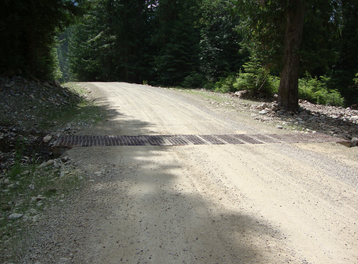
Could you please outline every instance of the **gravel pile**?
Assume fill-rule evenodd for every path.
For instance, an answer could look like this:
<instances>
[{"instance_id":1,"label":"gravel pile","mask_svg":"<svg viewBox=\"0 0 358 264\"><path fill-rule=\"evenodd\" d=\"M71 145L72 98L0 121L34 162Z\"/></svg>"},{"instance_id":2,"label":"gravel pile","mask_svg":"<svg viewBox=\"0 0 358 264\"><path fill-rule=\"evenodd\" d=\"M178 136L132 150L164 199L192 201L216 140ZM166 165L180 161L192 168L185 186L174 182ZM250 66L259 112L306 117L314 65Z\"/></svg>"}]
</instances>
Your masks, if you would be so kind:
<instances>
[{"instance_id":1,"label":"gravel pile","mask_svg":"<svg viewBox=\"0 0 358 264\"><path fill-rule=\"evenodd\" d=\"M0 172L4 172L8 170L15 164L16 160L24 165L26 164L28 165L34 162L39 163L51 159L53 155L49 144L44 142L43 139L46 133L34 130L32 131L25 130L14 126L6 127L2 126L0 129ZM17 152L21 157L15 157Z\"/></svg>"},{"instance_id":2,"label":"gravel pile","mask_svg":"<svg viewBox=\"0 0 358 264\"><path fill-rule=\"evenodd\" d=\"M318 105L305 101L300 101L300 109L299 113L293 113L282 111L277 108L277 102L269 103L263 103L250 109L254 112L252 115L255 119L264 122L274 122L278 124L276 128L289 128L310 133L314 133L318 132L346 139L351 141L352 146L356 145L358 134L358 110L355 110L348 108Z\"/></svg>"},{"instance_id":3,"label":"gravel pile","mask_svg":"<svg viewBox=\"0 0 358 264\"><path fill-rule=\"evenodd\" d=\"M75 186L81 174L74 164L67 158L55 159L50 140L58 134L74 134L81 125L75 122L56 124L56 118L60 110L73 109L82 99L79 95L56 82L40 81L36 79L26 79L20 76L16 76L12 78L0 78L0 199L0 249L0 262L5 264L7 259L11 259L19 253L11 251L22 247L15 244L21 241L28 230L36 226L46 210L56 203L61 202L63 198L67 198L69 190ZM21 164L21 170L17 168L16 164ZM19 174L15 174L15 167ZM31 261L27 263L35 263Z\"/></svg>"},{"instance_id":4,"label":"gravel pile","mask_svg":"<svg viewBox=\"0 0 358 264\"><path fill-rule=\"evenodd\" d=\"M358 110L348 108L314 104L304 100L299 100L299 112L297 113L283 111L278 108L277 101L269 102L265 102L257 104L241 104L252 112L251 115L255 120L276 124L278 129L288 129L302 131L308 133L314 133L318 132L333 136L339 137L351 141L351 146L357 146L358 136ZM232 95L232 97L240 99L247 94L240 91Z\"/></svg>"},{"instance_id":5,"label":"gravel pile","mask_svg":"<svg viewBox=\"0 0 358 264\"><path fill-rule=\"evenodd\" d=\"M59 82L41 82L36 79L32 80L26 79L20 76L16 76L10 79L8 78L0 78L0 96L2 99L0 102L0 126L13 125L20 126L21 128L30 130L38 128L42 122L46 122L48 115L54 109L59 109L72 103L78 102L79 96L60 86Z\"/></svg>"},{"instance_id":6,"label":"gravel pile","mask_svg":"<svg viewBox=\"0 0 358 264\"><path fill-rule=\"evenodd\" d=\"M46 161L54 157L49 143L43 140L46 135L67 134L72 134L76 132L80 126L89 126L93 123L85 124L76 124L72 122L61 125L54 121L57 117L57 113L63 109L69 109L69 107L77 105L82 99L79 95L62 86L56 81L52 82L46 81L40 81L36 79L26 79L20 76L15 76L11 78L0 78L0 175L10 169L15 162L16 154L20 152L25 158L21 158L21 163L40 162Z\"/></svg>"}]
</instances>

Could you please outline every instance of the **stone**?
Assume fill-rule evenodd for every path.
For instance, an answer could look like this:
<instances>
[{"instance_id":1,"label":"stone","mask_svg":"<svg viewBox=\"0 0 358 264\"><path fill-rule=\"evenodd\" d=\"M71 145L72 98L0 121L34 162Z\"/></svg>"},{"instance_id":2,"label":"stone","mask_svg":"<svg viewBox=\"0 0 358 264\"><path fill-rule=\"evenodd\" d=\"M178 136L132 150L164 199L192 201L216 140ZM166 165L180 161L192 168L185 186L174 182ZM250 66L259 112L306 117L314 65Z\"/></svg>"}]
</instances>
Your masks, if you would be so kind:
<instances>
[{"instance_id":1,"label":"stone","mask_svg":"<svg viewBox=\"0 0 358 264\"><path fill-rule=\"evenodd\" d=\"M44 82L43 85L49 88L51 88L51 86L48 82Z\"/></svg>"},{"instance_id":2,"label":"stone","mask_svg":"<svg viewBox=\"0 0 358 264\"><path fill-rule=\"evenodd\" d=\"M257 106L256 105L256 109L262 110L266 108L269 108L269 105L267 103L263 103L261 104Z\"/></svg>"},{"instance_id":3,"label":"stone","mask_svg":"<svg viewBox=\"0 0 358 264\"><path fill-rule=\"evenodd\" d=\"M65 162L69 161L69 157L67 156L65 156L61 158L61 161Z\"/></svg>"},{"instance_id":4,"label":"stone","mask_svg":"<svg viewBox=\"0 0 358 264\"><path fill-rule=\"evenodd\" d=\"M61 87L61 85L59 81L57 80L54 81L55 86L60 87Z\"/></svg>"},{"instance_id":5,"label":"stone","mask_svg":"<svg viewBox=\"0 0 358 264\"><path fill-rule=\"evenodd\" d=\"M46 163L46 166L50 166L54 164L54 160L50 159L52 160L48 160Z\"/></svg>"},{"instance_id":6,"label":"stone","mask_svg":"<svg viewBox=\"0 0 358 264\"><path fill-rule=\"evenodd\" d=\"M38 195L36 198L37 201L40 201L46 199L46 197L41 196L43 195Z\"/></svg>"},{"instance_id":7,"label":"stone","mask_svg":"<svg viewBox=\"0 0 358 264\"><path fill-rule=\"evenodd\" d=\"M277 125L276 128L279 129L283 129L283 126L279 125Z\"/></svg>"},{"instance_id":8,"label":"stone","mask_svg":"<svg viewBox=\"0 0 358 264\"><path fill-rule=\"evenodd\" d=\"M52 137L51 135L48 135L43 138L43 142L46 143L51 142L49 141L53 138Z\"/></svg>"},{"instance_id":9,"label":"stone","mask_svg":"<svg viewBox=\"0 0 358 264\"><path fill-rule=\"evenodd\" d=\"M269 113L265 110L261 110L259 113L259 114L263 115L267 115L265 114Z\"/></svg>"},{"instance_id":10,"label":"stone","mask_svg":"<svg viewBox=\"0 0 358 264\"><path fill-rule=\"evenodd\" d=\"M17 213L13 213L9 215L8 219L11 220L16 220L22 217L24 215L22 214Z\"/></svg>"},{"instance_id":11,"label":"stone","mask_svg":"<svg viewBox=\"0 0 358 264\"><path fill-rule=\"evenodd\" d=\"M29 174L31 172L29 170L26 170L20 174L23 176Z\"/></svg>"},{"instance_id":12,"label":"stone","mask_svg":"<svg viewBox=\"0 0 358 264\"><path fill-rule=\"evenodd\" d=\"M351 120L358 120L358 116L351 116Z\"/></svg>"},{"instance_id":13,"label":"stone","mask_svg":"<svg viewBox=\"0 0 358 264\"><path fill-rule=\"evenodd\" d=\"M261 103L261 107L264 108L262 109L269 108L269 105L267 103L263 103L262 105Z\"/></svg>"},{"instance_id":14,"label":"stone","mask_svg":"<svg viewBox=\"0 0 358 264\"><path fill-rule=\"evenodd\" d=\"M357 137L353 137L351 140L351 147L358 146L358 138Z\"/></svg>"}]
</instances>

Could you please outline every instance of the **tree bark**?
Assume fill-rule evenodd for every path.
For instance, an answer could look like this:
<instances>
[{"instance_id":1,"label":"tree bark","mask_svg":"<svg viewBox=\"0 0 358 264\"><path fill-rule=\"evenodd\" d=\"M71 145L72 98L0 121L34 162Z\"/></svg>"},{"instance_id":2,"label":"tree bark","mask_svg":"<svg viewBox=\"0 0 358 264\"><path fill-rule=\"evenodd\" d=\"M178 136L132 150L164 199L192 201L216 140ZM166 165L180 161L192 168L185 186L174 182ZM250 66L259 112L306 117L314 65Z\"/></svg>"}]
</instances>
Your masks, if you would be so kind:
<instances>
[{"instance_id":1,"label":"tree bark","mask_svg":"<svg viewBox=\"0 0 358 264\"><path fill-rule=\"evenodd\" d=\"M287 18L284 47L283 66L278 96L278 102L279 106L287 111L291 111L296 112L298 109L298 85L299 71L300 57L297 52L301 46L304 20L304 0L290 0L290 6L289 6L286 14Z\"/></svg>"}]
</instances>

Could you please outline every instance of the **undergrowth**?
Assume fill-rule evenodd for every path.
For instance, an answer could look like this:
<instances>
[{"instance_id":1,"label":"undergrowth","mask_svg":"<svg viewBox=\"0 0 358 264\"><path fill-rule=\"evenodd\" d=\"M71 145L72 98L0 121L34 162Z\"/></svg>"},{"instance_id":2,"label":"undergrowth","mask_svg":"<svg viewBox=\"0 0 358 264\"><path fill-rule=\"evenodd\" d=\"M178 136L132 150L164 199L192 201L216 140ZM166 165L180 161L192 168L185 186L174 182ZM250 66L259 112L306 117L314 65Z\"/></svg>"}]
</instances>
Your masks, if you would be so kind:
<instances>
[{"instance_id":1,"label":"undergrowth","mask_svg":"<svg viewBox=\"0 0 358 264\"><path fill-rule=\"evenodd\" d=\"M313 103L321 104L325 105L342 106L344 105L344 99L337 90L332 89L328 89L330 78L326 76L322 76L319 78L315 77L314 79L309 73L306 73L306 77L299 79L299 98L309 101Z\"/></svg>"},{"instance_id":2,"label":"undergrowth","mask_svg":"<svg viewBox=\"0 0 358 264\"><path fill-rule=\"evenodd\" d=\"M280 78L275 76L270 75L269 71L263 68L258 64L252 62L248 62L243 66L245 71L241 71L237 74L231 74L224 78L222 78L214 84L208 85L211 89L222 93L233 92L243 90L248 90L254 93L261 93L269 96L278 93ZM313 103L336 106L344 106L344 99L337 90L329 88L330 78L326 76L317 77L313 77L307 73L304 77L299 79L298 84L298 92L299 98Z\"/></svg>"}]
</instances>

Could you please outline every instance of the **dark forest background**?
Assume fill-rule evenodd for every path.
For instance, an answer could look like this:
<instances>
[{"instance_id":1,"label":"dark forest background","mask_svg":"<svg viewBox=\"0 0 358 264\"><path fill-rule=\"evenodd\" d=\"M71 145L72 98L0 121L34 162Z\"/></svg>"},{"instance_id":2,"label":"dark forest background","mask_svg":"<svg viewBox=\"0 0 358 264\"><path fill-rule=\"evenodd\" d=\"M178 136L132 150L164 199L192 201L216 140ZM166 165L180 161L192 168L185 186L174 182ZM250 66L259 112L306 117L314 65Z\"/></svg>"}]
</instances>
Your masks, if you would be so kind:
<instances>
[{"instance_id":1,"label":"dark forest background","mask_svg":"<svg viewBox=\"0 0 358 264\"><path fill-rule=\"evenodd\" d=\"M0 73L6 76L15 74L45 79L57 79L63 81L118 81L172 87L195 88L205 88L223 92L233 92L239 90L248 90L265 94L277 93L284 64L283 58L288 13L295 14L296 10L295 2L300 2L304 11L304 20L301 46L295 52L300 58L298 89L299 97L317 103L347 106L358 103L358 0L339 1L255 0L89 0L21 0L13 1L3 0L0 6Z\"/></svg>"}]
</instances>

